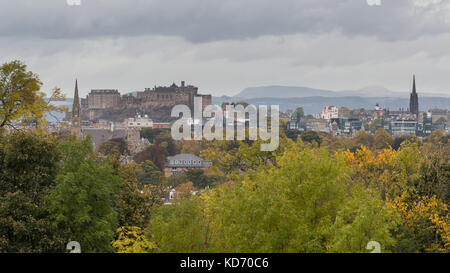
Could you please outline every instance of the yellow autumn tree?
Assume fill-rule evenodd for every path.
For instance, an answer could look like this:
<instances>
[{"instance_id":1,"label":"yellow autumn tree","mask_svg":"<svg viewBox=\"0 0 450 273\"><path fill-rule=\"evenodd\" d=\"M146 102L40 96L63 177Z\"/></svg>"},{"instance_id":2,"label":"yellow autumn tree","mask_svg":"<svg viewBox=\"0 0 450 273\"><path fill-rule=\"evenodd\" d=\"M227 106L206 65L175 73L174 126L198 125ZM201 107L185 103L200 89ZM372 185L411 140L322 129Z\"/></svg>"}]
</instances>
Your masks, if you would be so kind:
<instances>
[{"instance_id":1,"label":"yellow autumn tree","mask_svg":"<svg viewBox=\"0 0 450 273\"><path fill-rule=\"evenodd\" d=\"M133 226L124 226L126 227L121 227L117 229L118 236L117 240L113 241L112 244L117 253L148 253L153 251L157 247L145 237L141 228Z\"/></svg>"},{"instance_id":2,"label":"yellow autumn tree","mask_svg":"<svg viewBox=\"0 0 450 273\"><path fill-rule=\"evenodd\" d=\"M448 207L440 200L435 196L431 197L423 196L417 198L409 201L405 193L392 200L388 200L386 204L391 214L399 218L400 224L398 229L394 234L397 240L396 250L399 252L442 252L446 253L450 252L450 220L448 212Z\"/></svg>"},{"instance_id":3,"label":"yellow autumn tree","mask_svg":"<svg viewBox=\"0 0 450 273\"><path fill-rule=\"evenodd\" d=\"M7 126L14 127L14 123L21 122L37 122L44 120L45 114L55 108L45 99L45 93L40 91L42 83L37 75L30 71L27 71L27 68L25 64L19 61L11 61L0 66L0 128ZM55 89L56 96L59 96L59 91Z\"/></svg>"},{"instance_id":4,"label":"yellow autumn tree","mask_svg":"<svg viewBox=\"0 0 450 273\"><path fill-rule=\"evenodd\" d=\"M394 198L405 192L409 192L412 186L419 177L419 172L420 160L418 156L419 151L415 143L405 143L399 151L396 151L391 148L384 149L380 151L373 151L364 146L353 153L349 151L344 152L344 156L346 164L350 172L350 181L360 183L367 187L379 190L384 200L387 197Z\"/></svg>"}]
</instances>

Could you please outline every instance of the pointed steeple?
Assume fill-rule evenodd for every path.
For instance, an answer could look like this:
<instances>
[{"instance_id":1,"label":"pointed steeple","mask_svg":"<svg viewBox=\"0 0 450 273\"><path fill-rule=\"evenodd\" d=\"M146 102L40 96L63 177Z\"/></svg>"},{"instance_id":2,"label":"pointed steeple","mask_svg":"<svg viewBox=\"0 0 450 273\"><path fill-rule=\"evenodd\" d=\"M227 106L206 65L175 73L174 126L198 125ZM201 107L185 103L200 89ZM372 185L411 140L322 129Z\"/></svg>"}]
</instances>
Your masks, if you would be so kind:
<instances>
[{"instance_id":1,"label":"pointed steeple","mask_svg":"<svg viewBox=\"0 0 450 273\"><path fill-rule=\"evenodd\" d=\"M419 108L418 95L416 90L416 86L415 75L413 75L413 83L412 92L410 96L410 105L409 109L410 113L415 114L417 118L419 114Z\"/></svg>"},{"instance_id":2,"label":"pointed steeple","mask_svg":"<svg viewBox=\"0 0 450 273\"><path fill-rule=\"evenodd\" d=\"M81 111L81 109L79 100L78 83L76 78L75 88L74 97L74 98L72 110L72 117L80 117Z\"/></svg>"},{"instance_id":3,"label":"pointed steeple","mask_svg":"<svg viewBox=\"0 0 450 273\"><path fill-rule=\"evenodd\" d=\"M75 135L79 140L81 137L81 109L79 99L78 87L78 83L76 79L74 95L74 99L72 109L71 124L72 128L71 129L72 135Z\"/></svg>"},{"instance_id":4,"label":"pointed steeple","mask_svg":"<svg viewBox=\"0 0 450 273\"><path fill-rule=\"evenodd\" d=\"M78 85L77 80L76 78L75 89L74 100L78 102L79 98L78 89Z\"/></svg>"}]
</instances>

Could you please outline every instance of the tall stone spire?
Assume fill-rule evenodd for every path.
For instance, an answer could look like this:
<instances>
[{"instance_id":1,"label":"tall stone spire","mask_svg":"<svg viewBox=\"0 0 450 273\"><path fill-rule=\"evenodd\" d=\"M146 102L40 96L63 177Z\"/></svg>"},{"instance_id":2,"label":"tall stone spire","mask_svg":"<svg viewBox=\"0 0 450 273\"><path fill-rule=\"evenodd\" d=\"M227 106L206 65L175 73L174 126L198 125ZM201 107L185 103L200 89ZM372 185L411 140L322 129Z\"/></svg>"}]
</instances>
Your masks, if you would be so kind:
<instances>
[{"instance_id":1,"label":"tall stone spire","mask_svg":"<svg viewBox=\"0 0 450 273\"><path fill-rule=\"evenodd\" d=\"M79 96L78 87L77 78L76 80L75 87L74 98L72 110L72 117L80 117L81 111L81 109L79 101Z\"/></svg>"},{"instance_id":2,"label":"tall stone spire","mask_svg":"<svg viewBox=\"0 0 450 273\"><path fill-rule=\"evenodd\" d=\"M413 83L412 92L410 96L410 113L415 114L417 119L418 117L419 112L418 95L416 90L416 86L415 75L413 77Z\"/></svg>"},{"instance_id":3,"label":"tall stone spire","mask_svg":"<svg viewBox=\"0 0 450 273\"><path fill-rule=\"evenodd\" d=\"M77 79L75 85L74 99L72 108L71 123L72 128L71 131L72 135L75 135L79 140L81 137L81 109L79 99L78 86Z\"/></svg>"}]
</instances>

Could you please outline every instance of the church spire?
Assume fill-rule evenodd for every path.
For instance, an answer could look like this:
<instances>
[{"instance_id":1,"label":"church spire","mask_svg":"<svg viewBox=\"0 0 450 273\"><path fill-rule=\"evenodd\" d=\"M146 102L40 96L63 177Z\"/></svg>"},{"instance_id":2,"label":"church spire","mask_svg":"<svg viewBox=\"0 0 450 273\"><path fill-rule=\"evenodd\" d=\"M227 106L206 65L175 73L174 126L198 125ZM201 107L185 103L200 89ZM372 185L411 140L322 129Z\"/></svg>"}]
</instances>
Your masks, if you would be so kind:
<instances>
[{"instance_id":1,"label":"church spire","mask_svg":"<svg viewBox=\"0 0 450 273\"><path fill-rule=\"evenodd\" d=\"M79 97L78 90L78 85L77 80L76 78L75 89L75 93L74 97L78 102Z\"/></svg>"},{"instance_id":2,"label":"church spire","mask_svg":"<svg viewBox=\"0 0 450 273\"><path fill-rule=\"evenodd\" d=\"M72 116L75 117L80 117L81 112L79 100L78 83L76 78L75 88L74 97L74 98L72 110Z\"/></svg>"},{"instance_id":3,"label":"church spire","mask_svg":"<svg viewBox=\"0 0 450 273\"><path fill-rule=\"evenodd\" d=\"M419 110L418 93L417 95L416 86L415 75L413 75L413 83L412 92L410 96L410 107L409 109L411 114L415 114L416 115L416 119L418 118Z\"/></svg>"},{"instance_id":4,"label":"church spire","mask_svg":"<svg viewBox=\"0 0 450 273\"><path fill-rule=\"evenodd\" d=\"M72 130L71 128L72 135L75 135L79 140L81 137L81 109L79 99L78 87L78 83L76 79L74 95L74 99L72 109L71 124Z\"/></svg>"}]
</instances>

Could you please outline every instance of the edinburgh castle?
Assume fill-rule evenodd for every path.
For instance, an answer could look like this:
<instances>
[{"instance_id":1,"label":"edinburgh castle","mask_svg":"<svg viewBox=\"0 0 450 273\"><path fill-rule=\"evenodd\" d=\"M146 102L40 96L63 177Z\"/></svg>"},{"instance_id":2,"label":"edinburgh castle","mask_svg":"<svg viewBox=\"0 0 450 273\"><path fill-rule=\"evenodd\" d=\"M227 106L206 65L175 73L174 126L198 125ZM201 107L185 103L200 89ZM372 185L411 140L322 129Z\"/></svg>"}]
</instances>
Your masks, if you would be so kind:
<instances>
[{"instance_id":1,"label":"edinburgh castle","mask_svg":"<svg viewBox=\"0 0 450 273\"><path fill-rule=\"evenodd\" d=\"M147 115L154 120L167 121L173 119L170 117L171 109L176 105L182 104L189 106L192 110L194 102L194 98L201 97L203 102L203 108L211 104L211 95L202 95L198 94L198 88L191 85L185 85L184 80L179 87L175 83L168 87L162 87L146 88L145 91L137 92L121 96L118 90L111 89L103 90L92 90L85 99L81 99L82 119L94 121L101 120L121 121L127 118L136 116L138 114L143 115Z\"/></svg>"}]
</instances>

